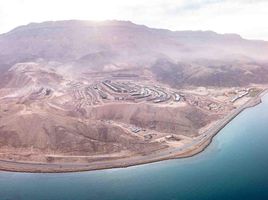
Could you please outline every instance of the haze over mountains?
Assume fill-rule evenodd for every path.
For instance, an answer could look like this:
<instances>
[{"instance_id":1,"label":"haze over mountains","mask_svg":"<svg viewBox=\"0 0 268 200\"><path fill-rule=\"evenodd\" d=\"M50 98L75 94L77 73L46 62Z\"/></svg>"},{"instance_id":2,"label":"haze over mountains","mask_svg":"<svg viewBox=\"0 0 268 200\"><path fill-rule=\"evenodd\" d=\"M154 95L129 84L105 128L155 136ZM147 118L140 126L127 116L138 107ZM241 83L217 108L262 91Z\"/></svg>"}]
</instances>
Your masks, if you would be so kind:
<instances>
[{"instance_id":1,"label":"haze over mountains","mask_svg":"<svg viewBox=\"0 0 268 200\"><path fill-rule=\"evenodd\" d=\"M62 68L67 65L66 70L73 73L101 71L109 71L127 69L147 69L153 73L158 80L176 87L191 85L204 86L231 86L246 85L250 83L262 83L267 82L268 74L267 58L268 52L268 42L262 41L245 40L238 35L232 34L219 34L209 31L177 31L173 32L168 30L148 28L142 25L137 25L127 21L106 21L102 22L82 21L71 20L73 21L62 21L38 23L34 23L16 28L13 30L0 36L0 68L2 72L6 71L13 65L20 62L33 61L56 61L62 63Z\"/></svg>"}]
</instances>

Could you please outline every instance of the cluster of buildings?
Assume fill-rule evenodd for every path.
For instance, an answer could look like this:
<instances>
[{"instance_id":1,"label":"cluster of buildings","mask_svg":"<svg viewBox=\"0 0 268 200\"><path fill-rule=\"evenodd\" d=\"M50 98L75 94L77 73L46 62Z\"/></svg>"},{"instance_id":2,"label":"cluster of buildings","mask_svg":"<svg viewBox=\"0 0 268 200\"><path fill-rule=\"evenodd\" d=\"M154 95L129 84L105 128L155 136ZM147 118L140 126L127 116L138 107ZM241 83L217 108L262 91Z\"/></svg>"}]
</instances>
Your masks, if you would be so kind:
<instances>
[{"instance_id":1,"label":"cluster of buildings","mask_svg":"<svg viewBox=\"0 0 268 200\"><path fill-rule=\"evenodd\" d=\"M239 99L249 94L249 89L243 89L245 90L236 91L237 95L231 99L232 104L233 103Z\"/></svg>"},{"instance_id":2,"label":"cluster of buildings","mask_svg":"<svg viewBox=\"0 0 268 200\"><path fill-rule=\"evenodd\" d=\"M177 102L180 101L181 96L177 93L173 93L171 94L164 89L156 86L142 86L127 82L113 82L110 80L106 80L101 83L109 90L113 93L114 97L115 100L119 100L140 101L147 101L155 103L168 102L173 96L173 100Z\"/></svg>"},{"instance_id":3,"label":"cluster of buildings","mask_svg":"<svg viewBox=\"0 0 268 200\"><path fill-rule=\"evenodd\" d=\"M77 109L81 108L85 106L95 105L107 102L111 100L120 101L145 102L158 103L174 101L175 102L179 102L183 96L177 92L166 89L159 86L153 86L134 83L133 81L121 81L103 80L105 81L96 82L91 84L87 84L79 82L69 83L68 86L70 86L70 90L77 108ZM48 95L51 91L43 89L43 93L44 92Z\"/></svg>"}]
</instances>

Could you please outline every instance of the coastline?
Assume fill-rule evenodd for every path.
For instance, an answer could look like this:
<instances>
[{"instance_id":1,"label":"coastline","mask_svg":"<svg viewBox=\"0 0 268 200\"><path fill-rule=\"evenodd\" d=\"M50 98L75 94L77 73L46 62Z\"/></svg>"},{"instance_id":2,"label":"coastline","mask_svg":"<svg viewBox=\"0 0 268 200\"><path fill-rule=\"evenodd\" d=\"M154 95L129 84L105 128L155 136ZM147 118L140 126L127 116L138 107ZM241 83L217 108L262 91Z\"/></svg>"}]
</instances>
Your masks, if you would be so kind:
<instances>
[{"instance_id":1,"label":"coastline","mask_svg":"<svg viewBox=\"0 0 268 200\"><path fill-rule=\"evenodd\" d=\"M33 173L55 173L74 172L87 171L108 169L115 168L123 168L132 166L173 159L191 157L200 153L203 152L220 130L223 128L239 114L243 111L248 108L253 107L261 103L261 98L267 93L266 89L251 99L243 105L233 111L214 125L209 129L202 135L197 139L189 146L183 149L179 148L170 148L166 149L143 156L137 156L133 157L107 161L100 161L89 163L40 163L20 162L4 160L0 160L0 171L22 172Z\"/></svg>"}]
</instances>

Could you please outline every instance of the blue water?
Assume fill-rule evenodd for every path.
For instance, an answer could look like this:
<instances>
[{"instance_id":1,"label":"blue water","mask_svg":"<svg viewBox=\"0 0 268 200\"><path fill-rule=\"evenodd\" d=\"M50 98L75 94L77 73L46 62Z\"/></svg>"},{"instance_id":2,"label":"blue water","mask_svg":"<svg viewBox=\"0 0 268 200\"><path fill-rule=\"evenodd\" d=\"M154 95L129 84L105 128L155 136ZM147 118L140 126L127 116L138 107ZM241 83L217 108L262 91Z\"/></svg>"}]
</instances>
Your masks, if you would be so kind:
<instances>
[{"instance_id":1,"label":"blue water","mask_svg":"<svg viewBox=\"0 0 268 200\"><path fill-rule=\"evenodd\" d=\"M243 112L224 128L214 139L212 144L202 153L191 158L173 160L143 165L122 169L115 169L87 172L60 174L36 174L20 173L0 172L0 200L132 200L136 199L151 200L196 200L221 199L228 200L239 199L243 200L250 199L259 200L268 199L268 94L263 99L263 103L253 108L248 109Z\"/></svg>"}]
</instances>

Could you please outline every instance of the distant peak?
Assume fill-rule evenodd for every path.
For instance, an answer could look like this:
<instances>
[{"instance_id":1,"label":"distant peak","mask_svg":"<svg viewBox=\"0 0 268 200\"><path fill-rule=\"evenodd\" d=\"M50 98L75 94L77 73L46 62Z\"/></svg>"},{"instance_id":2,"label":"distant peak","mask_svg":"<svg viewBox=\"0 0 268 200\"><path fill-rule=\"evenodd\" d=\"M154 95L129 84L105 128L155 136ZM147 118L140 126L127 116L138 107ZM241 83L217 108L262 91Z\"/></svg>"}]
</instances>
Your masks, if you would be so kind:
<instances>
[{"instance_id":1,"label":"distant peak","mask_svg":"<svg viewBox=\"0 0 268 200\"><path fill-rule=\"evenodd\" d=\"M152 28L147 26L134 23L130 21L116 20L104 20L100 21L96 20L61 20L59 21L51 21L28 23L30 24L20 26L10 31L9 33L14 33L18 31L28 30L42 28L66 27L73 27L77 28L84 27L105 27L114 26L130 28L147 29L163 32L172 32L182 37L189 38L196 37L209 38L213 38L222 37L233 39L242 39L241 35L229 33L224 34L220 34L213 31L207 30L189 30L175 31L171 31L167 29Z\"/></svg>"},{"instance_id":2,"label":"distant peak","mask_svg":"<svg viewBox=\"0 0 268 200\"><path fill-rule=\"evenodd\" d=\"M117 26L136 27L147 27L143 25L134 24L134 23L130 21L110 20L97 21L91 20L62 20L60 21L48 21L37 23L38 22L28 23L30 24L20 26L10 31L11 32L17 31L20 30L35 28L42 28L49 27L47 28L54 27L74 27L93 26L97 26L95 27L102 26Z\"/></svg>"}]
</instances>

